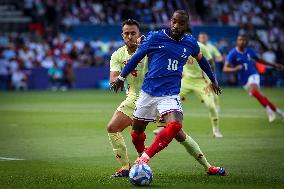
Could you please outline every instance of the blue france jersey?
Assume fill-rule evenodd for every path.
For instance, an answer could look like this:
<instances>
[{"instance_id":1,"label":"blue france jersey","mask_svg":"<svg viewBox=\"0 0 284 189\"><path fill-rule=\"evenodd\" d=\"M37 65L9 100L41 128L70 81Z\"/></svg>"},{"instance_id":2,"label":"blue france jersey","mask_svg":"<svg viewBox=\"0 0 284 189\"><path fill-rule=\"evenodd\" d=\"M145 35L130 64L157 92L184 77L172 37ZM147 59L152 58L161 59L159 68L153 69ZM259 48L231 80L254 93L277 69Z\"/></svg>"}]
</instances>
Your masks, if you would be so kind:
<instances>
[{"instance_id":1,"label":"blue france jersey","mask_svg":"<svg viewBox=\"0 0 284 189\"><path fill-rule=\"evenodd\" d=\"M141 45L137 50L143 53L148 55L148 71L145 76L144 82L142 86L142 90L147 93L153 96L157 96L174 95L179 94L181 85L181 81L183 68L187 60L190 55L196 57L199 53L200 49L197 43L196 39L191 36L186 34L179 42L169 37L169 29L165 29L155 32L151 32L144 41L142 41Z\"/></svg>"},{"instance_id":2,"label":"blue france jersey","mask_svg":"<svg viewBox=\"0 0 284 189\"><path fill-rule=\"evenodd\" d=\"M255 66L255 60L259 59L255 51L251 48L246 48L244 52L240 52L235 48L231 50L228 55L227 58L228 63L234 67L238 65L242 65L244 67L238 72L238 76L239 84L244 85L247 83L249 76L250 76L257 73Z\"/></svg>"}]
</instances>

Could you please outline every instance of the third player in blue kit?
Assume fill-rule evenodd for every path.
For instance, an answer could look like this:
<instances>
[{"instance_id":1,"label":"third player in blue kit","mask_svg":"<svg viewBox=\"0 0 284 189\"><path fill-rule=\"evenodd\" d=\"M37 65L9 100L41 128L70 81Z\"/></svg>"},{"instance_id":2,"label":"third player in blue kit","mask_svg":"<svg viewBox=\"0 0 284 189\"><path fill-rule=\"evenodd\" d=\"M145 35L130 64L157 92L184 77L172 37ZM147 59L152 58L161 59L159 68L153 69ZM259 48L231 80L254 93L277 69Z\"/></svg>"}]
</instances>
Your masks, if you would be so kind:
<instances>
[{"instance_id":1,"label":"third player in blue kit","mask_svg":"<svg viewBox=\"0 0 284 189\"><path fill-rule=\"evenodd\" d=\"M252 48L247 47L248 43L247 37L244 35L238 35L236 43L236 47L231 50L228 55L223 70L225 72L237 72L239 84L243 86L249 93L251 95L256 98L261 105L265 108L267 113L269 122L274 121L276 117L275 113L279 114L284 122L284 112L273 104L260 90L260 77L256 69L255 64L255 60L262 64L268 65L274 68L279 69L284 69L284 66L277 63L268 62L264 60L259 56L257 54Z\"/></svg>"}]
</instances>

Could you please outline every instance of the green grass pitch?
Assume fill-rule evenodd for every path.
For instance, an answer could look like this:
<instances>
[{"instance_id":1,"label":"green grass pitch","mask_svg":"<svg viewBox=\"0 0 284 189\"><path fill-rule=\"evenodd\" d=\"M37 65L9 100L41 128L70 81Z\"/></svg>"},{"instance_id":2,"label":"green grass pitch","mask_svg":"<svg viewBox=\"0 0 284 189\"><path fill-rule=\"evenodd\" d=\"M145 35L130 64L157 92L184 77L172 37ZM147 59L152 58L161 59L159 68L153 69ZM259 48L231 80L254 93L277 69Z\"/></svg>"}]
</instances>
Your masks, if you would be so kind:
<instances>
[{"instance_id":1,"label":"green grass pitch","mask_svg":"<svg viewBox=\"0 0 284 189\"><path fill-rule=\"evenodd\" d=\"M110 175L120 167L115 160L106 132L106 126L115 109L124 98L124 93L116 94L109 91L101 91L92 90L88 91L50 92L30 92L0 93L0 188L108 188L112 189L121 188L134 188L127 179L111 179ZM154 179L149 188L198 188L202 189L223 188L284 188L284 124L279 117L274 123L269 124L264 109L242 89L231 89L225 88L220 98L221 103L220 126L225 138L219 140L212 137L210 123L207 110L194 95L191 95L187 102L183 103L184 113L184 119L183 128L197 141L210 162L215 165L224 166L229 174L225 177L207 176L202 168L185 150L180 144L174 141L164 150L151 160L150 165L154 174ZM284 110L284 89L264 89L265 94L273 100L280 107ZM131 162L135 160L136 154L131 142L130 129L126 129L124 133ZM152 124L147 127L147 145L155 139L152 133L156 126ZM25 160L7 160L3 158L16 158Z\"/></svg>"}]
</instances>

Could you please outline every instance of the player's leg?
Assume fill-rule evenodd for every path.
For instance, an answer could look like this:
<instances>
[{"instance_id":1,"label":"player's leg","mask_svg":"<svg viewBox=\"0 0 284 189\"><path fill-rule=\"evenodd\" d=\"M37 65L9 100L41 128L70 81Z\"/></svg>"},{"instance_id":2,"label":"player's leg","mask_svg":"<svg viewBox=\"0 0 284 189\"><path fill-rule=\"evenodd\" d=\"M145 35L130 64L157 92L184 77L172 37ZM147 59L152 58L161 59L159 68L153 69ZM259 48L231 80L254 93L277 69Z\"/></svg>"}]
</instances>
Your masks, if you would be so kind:
<instances>
[{"instance_id":1,"label":"player's leg","mask_svg":"<svg viewBox=\"0 0 284 189\"><path fill-rule=\"evenodd\" d=\"M134 112L133 115L133 125L131 133L132 138L132 142L135 147L139 157L145 150L145 145L144 143L146 139L145 129L149 122L157 120L156 119L157 111L155 101L152 99L156 99L155 98L142 91L141 91L138 99L136 103L136 107Z\"/></svg>"},{"instance_id":2,"label":"player's leg","mask_svg":"<svg viewBox=\"0 0 284 189\"><path fill-rule=\"evenodd\" d=\"M200 101L205 104L209 111L209 116L212 127L213 135L216 138L222 138L223 136L220 131L219 124L219 113L216 105L214 99L214 95L211 89L209 84L210 82L204 79L198 79L192 85L192 89L197 97L202 100Z\"/></svg>"},{"instance_id":3,"label":"player's leg","mask_svg":"<svg viewBox=\"0 0 284 189\"><path fill-rule=\"evenodd\" d=\"M190 80L182 79L181 83L180 94L179 94L181 101L185 101L187 96L191 93L191 84ZM166 125L165 121L164 120L162 121L157 121L157 127L153 132L156 136ZM158 117L157 120L159 119Z\"/></svg>"},{"instance_id":4,"label":"player's leg","mask_svg":"<svg viewBox=\"0 0 284 189\"><path fill-rule=\"evenodd\" d=\"M214 102L218 112L222 111L221 110L220 102L220 98L219 95L218 95L214 93L213 92Z\"/></svg>"},{"instance_id":5,"label":"player's leg","mask_svg":"<svg viewBox=\"0 0 284 189\"><path fill-rule=\"evenodd\" d=\"M182 127L182 108L180 103L180 99L178 95L174 95L172 96L160 97L159 103L157 105L157 109L158 109L161 116L164 120L166 122L166 126L162 131L158 133L154 141L147 149L142 155L140 159L142 162L147 163L149 160L151 158L156 154L168 146L168 145L176 135Z\"/></svg>"},{"instance_id":6,"label":"player's leg","mask_svg":"<svg viewBox=\"0 0 284 189\"><path fill-rule=\"evenodd\" d=\"M215 138L222 138L223 136L220 131L219 124L219 113L216 105L214 100L214 96L212 95L208 95L210 96L202 96L204 103L208 109L209 111L209 116L211 123L212 127L213 135Z\"/></svg>"},{"instance_id":7,"label":"player's leg","mask_svg":"<svg viewBox=\"0 0 284 189\"><path fill-rule=\"evenodd\" d=\"M206 159L199 146L192 138L181 129L176 136L175 139L182 144L190 155L192 155L204 168L206 172L210 166L211 166Z\"/></svg>"},{"instance_id":8,"label":"player's leg","mask_svg":"<svg viewBox=\"0 0 284 189\"><path fill-rule=\"evenodd\" d=\"M250 92L249 93L249 94L258 100L259 103L265 108L269 119L269 122L271 122L275 120L275 112L278 113L284 120L284 115L283 111L276 107L266 96L261 93L260 88L259 75L257 74L256 74L249 76L247 84L243 87Z\"/></svg>"},{"instance_id":9,"label":"player's leg","mask_svg":"<svg viewBox=\"0 0 284 189\"><path fill-rule=\"evenodd\" d=\"M132 142L135 147L139 157L141 156L145 149L145 145L144 143L146 139L146 136L145 131L147 124L148 126L148 121L140 120L134 118L133 121L133 127L131 133L132 138Z\"/></svg>"},{"instance_id":10,"label":"player's leg","mask_svg":"<svg viewBox=\"0 0 284 189\"><path fill-rule=\"evenodd\" d=\"M201 150L199 146L193 138L192 138L186 133L181 129L176 136L175 139L183 145L189 154L195 158L204 168L207 173L211 175L217 175L224 176L225 174L225 169L221 167L216 167L211 165L207 160L205 156Z\"/></svg>"},{"instance_id":11,"label":"player's leg","mask_svg":"<svg viewBox=\"0 0 284 189\"><path fill-rule=\"evenodd\" d=\"M114 154L116 158L116 159L121 166L121 167L122 168L112 175L112 177L121 177L128 176L129 170L129 159L127 153L127 149L122 133L121 133L124 129L132 124L132 121L131 116L133 112L134 108L130 106L128 106L129 102L127 98L118 108L113 115L107 126L107 129L109 140L112 146Z\"/></svg>"}]
</instances>

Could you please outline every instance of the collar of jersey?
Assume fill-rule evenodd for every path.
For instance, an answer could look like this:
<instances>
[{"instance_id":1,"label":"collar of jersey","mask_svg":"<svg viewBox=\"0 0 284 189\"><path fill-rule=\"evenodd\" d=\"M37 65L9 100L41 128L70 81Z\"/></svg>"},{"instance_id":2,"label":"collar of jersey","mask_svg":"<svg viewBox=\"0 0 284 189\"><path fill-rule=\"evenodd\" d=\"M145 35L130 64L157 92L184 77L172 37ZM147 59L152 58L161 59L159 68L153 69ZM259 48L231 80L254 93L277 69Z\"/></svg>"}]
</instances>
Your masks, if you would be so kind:
<instances>
[{"instance_id":1,"label":"collar of jersey","mask_svg":"<svg viewBox=\"0 0 284 189\"><path fill-rule=\"evenodd\" d=\"M176 41L178 40L176 40L171 37L170 36L171 31L168 27L167 29L164 29L163 32L164 32L166 36L175 41ZM185 35L179 40L178 41L182 41Z\"/></svg>"},{"instance_id":2,"label":"collar of jersey","mask_svg":"<svg viewBox=\"0 0 284 189\"><path fill-rule=\"evenodd\" d=\"M241 54L245 54L247 52L247 48L245 48L245 50L243 52L239 51L237 47L235 48L237 52Z\"/></svg>"}]
</instances>

